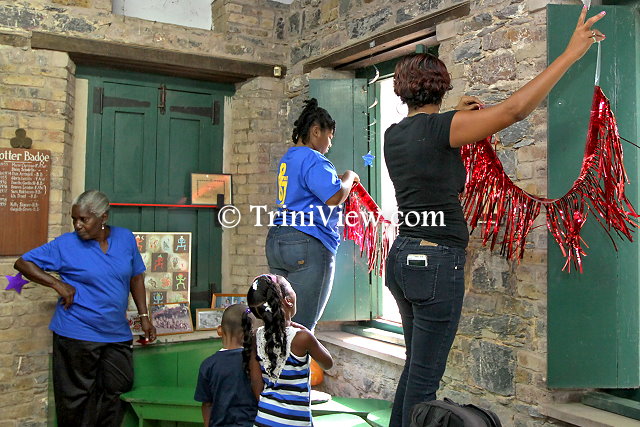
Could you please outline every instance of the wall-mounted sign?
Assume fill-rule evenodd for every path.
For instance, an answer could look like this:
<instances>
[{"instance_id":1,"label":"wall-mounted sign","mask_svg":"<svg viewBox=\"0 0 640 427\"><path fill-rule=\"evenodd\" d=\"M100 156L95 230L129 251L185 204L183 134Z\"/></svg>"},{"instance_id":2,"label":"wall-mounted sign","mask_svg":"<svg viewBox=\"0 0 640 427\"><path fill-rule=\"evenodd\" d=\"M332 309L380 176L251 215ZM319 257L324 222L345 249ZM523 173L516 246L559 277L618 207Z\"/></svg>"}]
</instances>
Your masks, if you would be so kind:
<instances>
[{"instance_id":1,"label":"wall-mounted sign","mask_svg":"<svg viewBox=\"0 0 640 427\"><path fill-rule=\"evenodd\" d=\"M227 205L232 203L231 190L231 174L211 174L191 173L192 190L191 203L195 205L220 205L219 200L224 202L221 204Z\"/></svg>"},{"instance_id":2,"label":"wall-mounted sign","mask_svg":"<svg viewBox=\"0 0 640 427\"><path fill-rule=\"evenodd\" d=\"M47 150L41 150L14 148L1 148L0 156L0 255L20 255L47 242L50 186L51 153Z\"/></svg>"}]
</instances>

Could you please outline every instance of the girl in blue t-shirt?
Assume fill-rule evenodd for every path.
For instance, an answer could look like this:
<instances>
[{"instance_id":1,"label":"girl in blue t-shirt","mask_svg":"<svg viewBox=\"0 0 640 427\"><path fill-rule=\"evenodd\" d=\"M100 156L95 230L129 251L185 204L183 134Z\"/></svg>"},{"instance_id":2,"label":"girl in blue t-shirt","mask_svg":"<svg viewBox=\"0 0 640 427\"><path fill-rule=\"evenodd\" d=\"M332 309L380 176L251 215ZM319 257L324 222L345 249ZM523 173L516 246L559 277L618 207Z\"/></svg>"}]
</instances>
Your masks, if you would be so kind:
<instances>
[{"instance_id":1,"label":"girl in blue t-shirt","mask_svg":"<svg viewBox=\"0 0 640 427\"><path fill-rule=\"evenodd\" d=\"M324 156L330 148L335 130L335 122L326 110L318 106L316 98L305 101L304 109L294 124L292 139L294 144L281 159L278 168L278 191L277 202L279 213L268 233L266 245L266 255L271 273L285 277L298 295L300 308L294 320L312 330L321 316L331 292L335 265L335 256L340 240L338 229L339 207L347 198L354 182L360 181L358 175L349 169L339 177L333 164Z\"/></svg>"}]
</instances>

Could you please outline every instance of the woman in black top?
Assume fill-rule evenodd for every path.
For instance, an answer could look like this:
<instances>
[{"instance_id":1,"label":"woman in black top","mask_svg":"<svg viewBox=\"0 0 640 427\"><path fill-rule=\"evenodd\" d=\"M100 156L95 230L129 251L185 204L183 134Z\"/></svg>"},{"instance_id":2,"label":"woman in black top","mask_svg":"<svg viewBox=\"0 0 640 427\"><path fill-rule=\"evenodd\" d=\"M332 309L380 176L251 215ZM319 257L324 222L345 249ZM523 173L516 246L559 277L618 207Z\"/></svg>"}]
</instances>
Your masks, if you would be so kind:
<instances>
[{"instance_id":1,"label":"woman in black top","mask_svg":"<svg viewBox=\"0 0 640 427\"><path fill-rule=\"evenodd\" d=\"M408 116L399 123L391 126L385 133L385 160L395 189L399 212L399 235L390 251L387 261L386 283L397 303L402 319L406 348L406 363L398 385L390 422L391 427L409 427L411 410L416 403L435 399L459 321L464 293L464 266L469 235L459 198L465 184L465 170L460 157L460 147L480 140L525 118L536 108L571 65L583 56L592 44L605 38L599 31L591 29L592 25L604 16L604 11L585 22L586 12L584 7L573 35L564 52L540 74L500 104L479 110L479 101L472 97L462 97L456 111L440 113L442 98L450 88L450 77L444 64L436 57L426 54L408 55L397 64L394 76L394 91L408 107Z\"/></svg>"}]
</instances>

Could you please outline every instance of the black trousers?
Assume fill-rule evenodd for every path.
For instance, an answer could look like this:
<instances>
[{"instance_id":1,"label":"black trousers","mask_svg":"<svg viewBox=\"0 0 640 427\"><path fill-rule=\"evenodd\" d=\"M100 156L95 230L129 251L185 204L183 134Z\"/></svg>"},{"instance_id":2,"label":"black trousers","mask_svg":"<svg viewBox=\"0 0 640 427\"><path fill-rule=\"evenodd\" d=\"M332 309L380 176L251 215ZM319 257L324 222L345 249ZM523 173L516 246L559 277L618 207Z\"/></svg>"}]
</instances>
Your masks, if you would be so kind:
<instances>
[{"instance_id":1,"label":"black trousers","mask_svg":"<svg viewBox=\"0 0 640 427\"><path fill-rule=\"evenodd\" d=\"M99 426L120 427L124 414L124 407L119 395L131 389L133 382L132 341L113 343L104 343L78 340L65 337L53 333L53 382L58 427L88 427Z\"/></svg>"}]
</instances>

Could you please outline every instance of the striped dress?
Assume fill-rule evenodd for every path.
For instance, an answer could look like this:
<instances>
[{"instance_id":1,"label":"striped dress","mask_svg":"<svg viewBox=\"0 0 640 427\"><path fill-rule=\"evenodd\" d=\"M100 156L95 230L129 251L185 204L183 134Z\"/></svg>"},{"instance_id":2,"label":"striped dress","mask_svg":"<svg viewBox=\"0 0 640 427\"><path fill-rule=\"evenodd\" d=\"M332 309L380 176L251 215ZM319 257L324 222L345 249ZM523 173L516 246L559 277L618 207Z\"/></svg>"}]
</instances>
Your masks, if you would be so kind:
<instances>
[{"instance_id":1,"label":"striped dress","mask_svg":"<svg viewBox=\"0 0 640 427\"><path fill-rule=\"evenodd\" d=\"M302 357L294 355L290 350L291 342L298 330L290 326L286 329L287 337L287 360L278 360L274 374L276 378L270 378L266 372L265 365L269 363L264 350L264 327L259 328L256 334L258 353L258 359L260 363L264 385L258 405L258 412L254 425L258 427L311 426L310 393L310 358L308 354Z\"/></svg>"}]
</instances>

